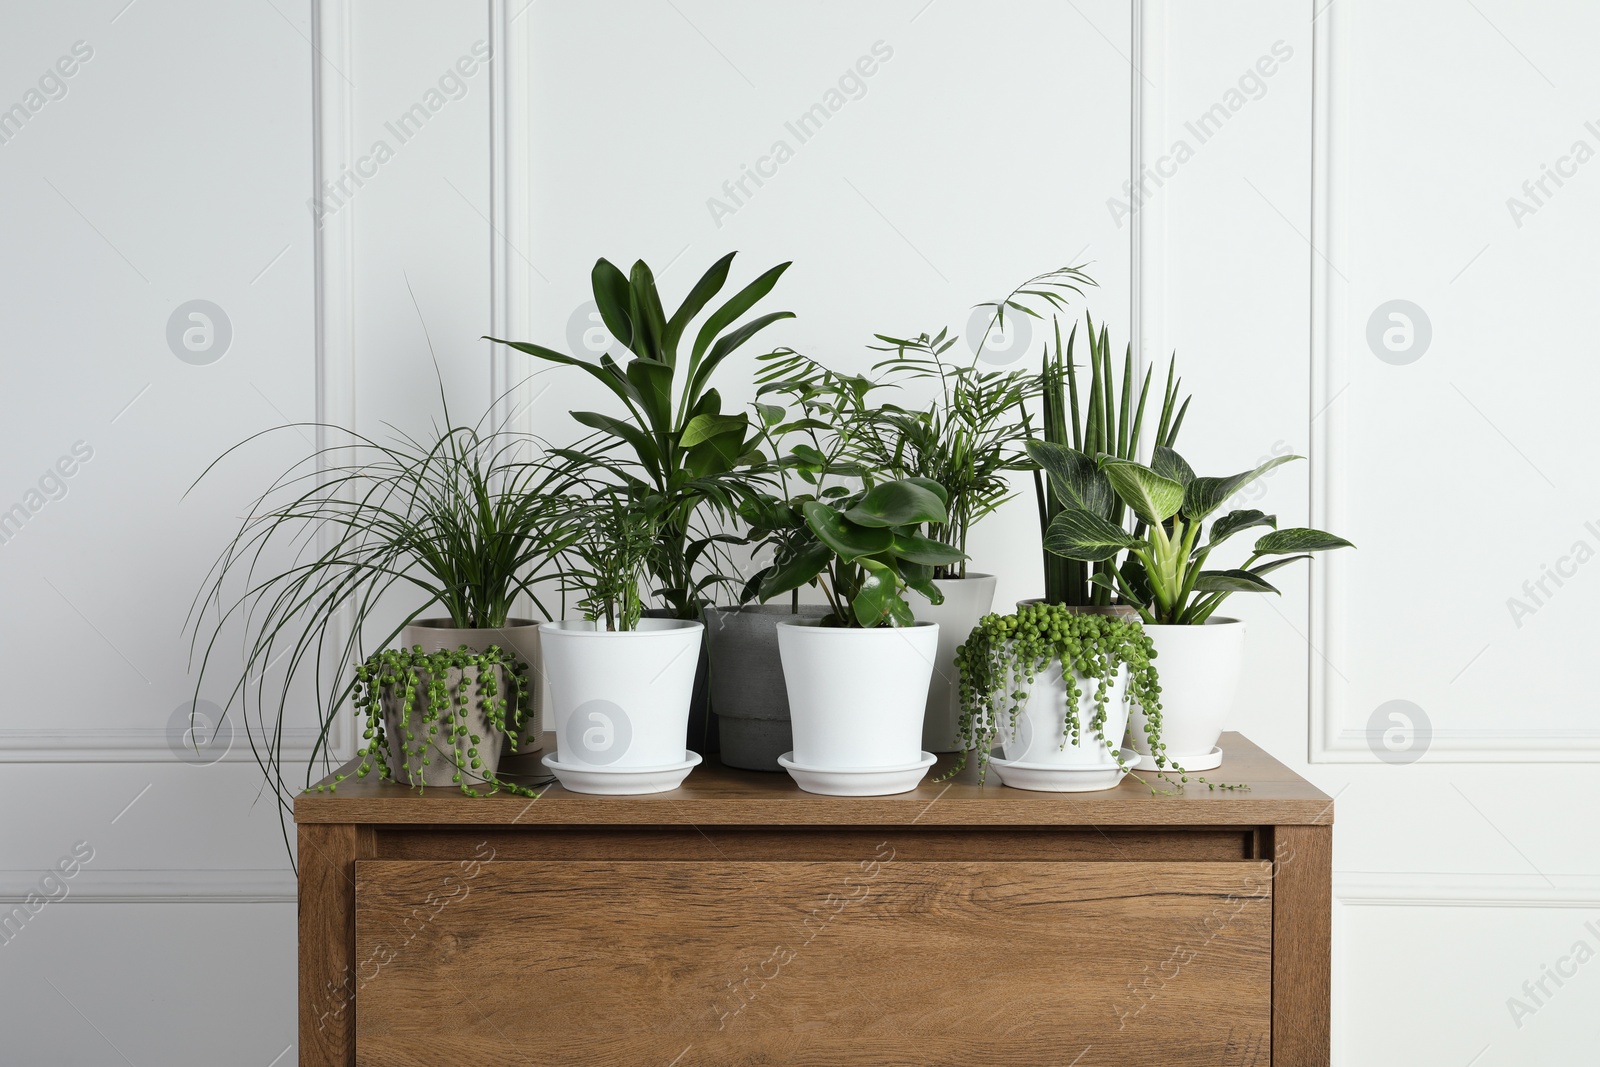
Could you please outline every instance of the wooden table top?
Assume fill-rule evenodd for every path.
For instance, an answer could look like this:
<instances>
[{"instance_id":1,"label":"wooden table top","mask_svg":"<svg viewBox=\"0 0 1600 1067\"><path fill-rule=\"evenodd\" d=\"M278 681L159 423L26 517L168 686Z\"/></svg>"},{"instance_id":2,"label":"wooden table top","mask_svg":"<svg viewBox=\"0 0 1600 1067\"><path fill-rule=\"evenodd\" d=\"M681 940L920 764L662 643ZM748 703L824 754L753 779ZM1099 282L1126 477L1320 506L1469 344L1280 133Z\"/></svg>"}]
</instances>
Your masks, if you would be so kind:
<instances>
[{"instance_id":1,"label":"wooden table top","mask_svg":"<svg viewBox=\"0 0 1600 1067\"><path fill-rule=\"evenodd\" d=\"M340 769L351 776L334 793L300 794L294 805L296 823L524 826L864 826L887 825L965 826L1223 826L1332 824L1333 800L1238 733L1225 733L1219 743L1227 756L1221 767L1200 775L1212 782L1247 785L1249 789L1228 792L1192 782L1174 793L1150 772L1136 771L1149 785L1127 778L1115 789L1084 793L1045 793L1002 787L992 772L981 786L972 765L951 781L936 780L954 763L955 756L943 756L916 790L887 797L830 797L802 792L786 774L734 770L710 756L676 791L636 796L595 796L570 792L555 784L543 788L537 800L511 795L470 798L453 787L429 788L424 795L395 783L353 778L355 762ZM544 751L554 751L553 736ZM1152 787L1168 791L1152 795Z\"/></svg>"}]
</instances>

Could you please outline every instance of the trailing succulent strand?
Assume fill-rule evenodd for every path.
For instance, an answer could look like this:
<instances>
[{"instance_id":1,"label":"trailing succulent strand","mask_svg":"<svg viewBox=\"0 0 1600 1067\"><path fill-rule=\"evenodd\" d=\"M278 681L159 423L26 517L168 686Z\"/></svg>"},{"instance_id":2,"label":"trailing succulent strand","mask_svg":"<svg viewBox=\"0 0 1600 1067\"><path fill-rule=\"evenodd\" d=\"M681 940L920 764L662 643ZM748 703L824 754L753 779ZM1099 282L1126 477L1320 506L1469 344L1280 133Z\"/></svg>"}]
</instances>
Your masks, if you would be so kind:
<instances>
[{"instance_id":1,"label":"trailing succulent strand","mask_svg":"<svg viewBox=\"0 0 1600 1067\"><path fill-rule=\"evenodd\" d=\"M1128 699L1144 712L1146 740L1158 766L1158 776L1173 786L1189 782L1188 774L1168 756L1161 732L1160 687L1153 644L1137 619L1075 612L1065 606L1040 603L1021 606L1014 615L985 615L956 652L962 713L958 738L963 752L947 778L963 770L969 753L976 750L982 781L1004 722L1015 736L1035 679L1060 660L1065 684L1062 747L1084 743L1076 711L1081 697L1080 677L1092 683L1095 712L1088 723L1095 737L1111 751L1120 768L1129 771L1121 755L1121 738L1108 738L1104 733L1112 691L1122 667L1126 666ZM1197 777L1197 781L1213 789L1220 786Z\"/></svg>"},{"instance_id":2,"label":"trailing succulent strand","mask_svg":"<svg viewBox=\"0 0 1600 1067\"><path fill-rule=\"evenodd\" d=\"M403 650L386 650L372 655L357 669L354 696L355 715L366 719L357 778L364 778L375 770L381 780L408 781L438 756L454 764L452 780L466 795L485 796L498 790L531 797L538 794L531 788L500 780L477 749L484 740L467 725L475 705L481 706L490 728L503 732L514 753L522 727L522 713L529 705L529 671L527 663L495 646L480 654L462 646L454 650L427 652L419 645ZM405 775L397 777L389 759L389 741L385 719L385 697L399 697L400 750ZM339 775L324 790L332 792L349 775ZM509 694L501 691L502 668L508 681ZM461 672L452 692L451 671ZM483 793L473 787L474 782L491 787Z\"/></svg>"}]
</instances>

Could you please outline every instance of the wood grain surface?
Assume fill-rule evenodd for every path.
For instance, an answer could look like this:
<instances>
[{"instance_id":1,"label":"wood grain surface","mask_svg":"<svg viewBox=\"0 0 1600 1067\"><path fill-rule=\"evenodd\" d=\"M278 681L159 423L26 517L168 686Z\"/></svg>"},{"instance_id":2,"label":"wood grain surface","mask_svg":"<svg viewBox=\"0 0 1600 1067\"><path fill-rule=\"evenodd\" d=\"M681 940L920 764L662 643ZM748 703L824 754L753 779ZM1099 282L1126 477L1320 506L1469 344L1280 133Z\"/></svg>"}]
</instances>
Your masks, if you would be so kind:
<instances>
[{"instance_id":1,"label":"wood grain surface","mask_svg":"<svg viewBox=\"0 0 1600 1067\"><path fill-rule=\"evenodd\" d=\"M519 861L496 857L479 862L367 860L357 862L356 956L381 962L361 987L356 1063L371 1067L473 1064L601 1064L716 1065L1075 1064L1079 1067L1265 1067L1271 1060L1273 914L1271 864L1255 861L1193 863L955 862L906 860L882 843L850 862Z\"/></svg>"},{"instance_id":2,"label":"wood grain surface","mask_svg":"<svg viewBox=\"0 0 1600 1067\"><path fill-rule=\"evenodd\" d=\"M946 755L916 791L887 797L844 798L801 792L786 775L732 770L709 758L676 791L642 796L587 796L551 786L536 800L508 795L472 799L450 789L430 789L424 796L397 784L350 778L332 794L303 794L295 801L296 822L433 825L816 826L1248 826L1332 823L1333 801L1241 735L1228 732L1220 741L1228 757L1221 767L1204 775L1210 781L1249 785L1243 792L1213 791L1193 781L1180 792L1151 795L1159 780L1141 771L1150 786L1126 778L1115 790L1074 794L1040 793L1002 787L992 775L981 786L972 767L948 783L935 780L954 758Z\"/></svg>"},{"instance_id":3,"label":"wood grain surface","mask_svg":"<svg viewBox=\"0 0 1600 1067\"><path fill-rule=\"evenodd\" d=\"M1273 834L1275 878L1274 923L1273 1013L1276 1045L1273 1063L1279 1067L1328 1067L1330 1062L1331 1014L1332 828L1326 826L1278 827Z\"/></svg>"}]
</instances>

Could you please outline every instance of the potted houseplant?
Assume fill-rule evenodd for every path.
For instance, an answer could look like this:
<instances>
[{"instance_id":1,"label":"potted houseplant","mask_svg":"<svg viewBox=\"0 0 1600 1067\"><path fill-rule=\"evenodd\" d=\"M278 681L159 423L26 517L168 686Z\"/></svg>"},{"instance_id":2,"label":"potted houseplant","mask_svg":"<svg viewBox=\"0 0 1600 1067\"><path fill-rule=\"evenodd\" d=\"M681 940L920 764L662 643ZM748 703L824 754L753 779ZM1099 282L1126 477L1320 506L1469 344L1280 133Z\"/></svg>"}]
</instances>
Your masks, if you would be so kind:
<instances>
[{"instance_id":1,"label":"potted houseplant","mask_svg":"<svg viewBox=\"0 0 1600 1067\"><path fill-rule=\"evenodd\" d=\"M465 647L429 652L420 645L377 653L358 669L353 705L358 716L365 717L358 778L377 770L381 778L421 788L453 784L469 795L480 796L501 789L529 796L537 794L523 785L502 780L498 771L508 739L520 736L525 708L529 708L530 670L525 660L494 645L482 653Z\"/></svg>"},{"instance_id":2,"label":"potted houseplant","mask_svg":"<svg viewBox=\"0 0 1600 1067\"><path fill-rule=\"evenodd\" d=\"M660 500L661 525L644 565L664 607L647 613L698 622L717 587L725 582L723 547L731 538L707 523L711 518L732 519L751 468L761 460L751 445L752 428L744 411L723 412L720 394L709 384L719 364L772 323L794 316L790 311L770 312L737 322L771 291L790 263L785 262L767 270L709 313L682 354L691 323L725 287L734 252L713 263L669 317L665 312L652 271L641 259L626 274L602 257L591 272L593 296L606 329L627 352L622 362L608 353L595 365L538 344L490 339L546 361L581 368L611 392L624 410L620 416L588 411L572 412L577 421L596 430L633 459L636 470L628 476L641 479ZM690 747L706 751L714 740L706 707L706 664L702 661L697 678L694 712L687 730Z\"/></svg>"},{"instance_id":3,"label":"potted houseplant","mask_svg":"<svg viewBox=\"0 0 1600 1067\"><path fill-rule=\"evenodd\" d=\"M935 602L941 595L932 582L932 568L957 563L960 553L927 537L919 527L949 519L941 486L916 478L874 483L869 471L862 489L835 495L826 490L797 502L806 535L797 551L761 584L764 599L816 582L831 609L823 619L791 618L778 623L777 636L793 724L794 751L779 761L804 790L839 795L877 795L912 790L936 757L920 748L927 689L937 648L939 625L916 620L906 599L907 589Z\"/></svg>"},{"instance_id":4,"label":"potted houseplant","mask_svg":"<svg viewBox=\"0 0 1600 1067\"><path fill-rule=\"evenodd\" d=\"M791 350L783 349L764 355L755 411L759 441L771 458L767 469L770 481L752 483L757 488L739 507L754 560L765 560L745 583L737 604L706 607L705 615L711 670L711 706L718 719L722 761L730 767L781 772L779 758L794 749L789 701L778 643L778 627L785 619L819 619L831 613L829 605L800 603L801 581L788 584L791 573L818 573L811 565L820 549L804 518L803 505L825 491L836 496L850 491L843 485L827 485L830 476L857 479L861 468L845 458L864 422L857 417L875 384L863 377L839 375ZM783 603L762 602L788 591Z\"/></svg>"},{"instance_id":5,"label":"potted houseplant","mask_svg":"<svg viewBox=\"0 0 1600 1067\"><path fill-rule=\"evenodd\" d=\"M1079 333L1075 323L1064 345L1056 322L1054 349L1047 347L1040 379L1042 418L1036 434L1026 445L1032 464L1042 539L1047 536L1053 519L1069 506L1091 511L1113 525L1122 525L1127 514L1123 501L1090 476L1071 473L1074 456L1096 457L1104 454L1127 460L1138 459L1153 373L1146 371L1135 402L1131 344L1125 351L1120 391L1115 378L1108 330L1103 323L1097 332L1091 317L1085 316L1089 380L1081 391L1075 351ZM1047 550L1043 551L1044 604L1063 605L1076 612L1133 615L1133 606L1114 602L1115 590L1092 579L1095 575L1110 576L1117 562L1110 558L1091 562L1069 558ZM1178 402L1181 380L1175 377L1175 358L1169 362L1153 447L1173 447L1188 410L1189 399ZM1043 473L1053 467L1072 474L1063 481Z\"/></svg>"},{"instance_id":6,"label":"potted houseplant","mask_svg":"<svg viewBox=\"0 0 1600 1067\"><path fill-rule=\"evenodd\" d=\"M981 783L992 761L1005 785L1052 791L1085 791L1116 786L1136 758L1135 752L1121 748L1131 705L1141 709L1148 750L1162 756L1160 687L1151 663L1153 649L1137 618L1074 612L1066 606L1041 603L1021 605L1013 615L986 615L959 648L957 661L960 674L962 758L952 772L957 774L972 751L977 753ZM997 743L1004 749L1004 760L991 756Z\"/></svg>"},{"instance_id":7,"label":"potted houseplant","mask_svg":"<svg viewBox=\"0 0 1600 1067\"><path fill-rule=\"evenodd\" d=\"M1252 470L1225 477L1197 477L1188 463L1170 447L1156 446L1149 466L1107 454L1094 458L1075 450L1056 448L1038 452L1057 492L1069 503L1053 519L1045 539L1046 550L1076 561L1103 562L1125 553L1124 565L1095 573L1091 582L1116 592L1140 614L1156 654L1165 711L1164 732L1171 761L1184 770L1203 770L1220 765L1222 754L1216 746L1242 670L1244 626L1239 620L1214 617L1219 606L1235 591L1278 593L1265 576L1320 551L1353 546L1342 537L1309 528L1276 529L1276 518L1254 509L1234 510L1211 522L1211 516L1241 488L1278 465L1301 457L1280 455ZM1250 556L1238 568L1208 568L1213 552L1237 533L1262 526L1272 530L1256 539ZM1132 533L1080 502L1097 500L1109 493L1124 503L1141 523L1141 532ZM1156 762L1145 750L1140 763ZM1141 738L1136 714L1134 740Z\"/></svg>"},{"instance_id":8,"label":"potted houseplant","mask_svg":"<svg viewBox=\"0 0 1600 1067\"><path fill-rule=\"evenodd\" d=\"M509 433L453 423L444 407L445 429L426 439L402 436L383 442L334 427L314 426L333 440L287 471L252 504L248 517L214 564L191 610L192 654L198 657L196 700L219 669L233 676L225 707L240 709L259 764L276 792L284 818L296 789L287 782L282 747L284 710L296 680L310 675L316 691L321 733L304 768L308 784L332 763L327 731L359 683L357 673L371 648L384 649L397 640L418 657L409 665L420 685L436 680L424 661L428 653L463 651L484 658L498 648L496 663L514 669L519 660L534 672L521 701L504 718L519 729L505 748L523 751L540 743L536 622L513 615L514 603L523 595L543 614L535 583L545 575L561 545L551 522L551 504L571 478L564 465L524 463L525 439ZM220 659L220 642L245 628L243 664ZM263 579L259 565L281 548L296 561ZM205 476L259 434L231 449L206 469ZM501 679L500 694L514 683Z\"/></svg>"},{"instance_id":9,"label":"potted houseplant","mask_svg":"<svg viewBox=\"0 0 1600 1067\"><path fill-rule=\"evenodd\" d=\"M704 628L700 621L643 616L640 588L650 554L658 544L667 500L633 486L586 484L565 498L563 521L569 547L562 577L565 590L578 593L581 615L540 626L557 750L542 761L572 791L607 794L653 793L676 788L703 757L684 746Z\"/></svg>"}]
</instances>

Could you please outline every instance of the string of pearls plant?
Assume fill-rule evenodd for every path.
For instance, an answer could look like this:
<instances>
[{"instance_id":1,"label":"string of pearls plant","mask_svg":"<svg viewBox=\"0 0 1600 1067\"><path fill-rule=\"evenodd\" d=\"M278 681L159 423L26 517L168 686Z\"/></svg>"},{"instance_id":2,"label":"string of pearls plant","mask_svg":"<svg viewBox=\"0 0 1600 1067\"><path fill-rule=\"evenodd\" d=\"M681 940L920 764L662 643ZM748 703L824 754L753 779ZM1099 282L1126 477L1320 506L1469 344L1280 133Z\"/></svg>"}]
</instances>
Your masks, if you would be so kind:
<instances>
[{"instance_id":1,"label":"string of pearls plant","mask_svg":"<svg viewBox=\"0 0 1600 1067\"><path fill-rule=\"evenodd\" d=\"M1161 779L1179 787L1189 781L1189 775L1168 757L1161 732L1160 686L1152 641L1136 618L1074 612L1065 606L1040 603L1020 606L1014 615L991 614L983 617L956 653L962 713L958 730L962 753L955 767L943 777L952 777L964 768L969 754L976 750L981 783L1004 722L1015 736L1035 678L1058 660L1062 663L1065 688L1062 746L1083 744L1077 708L1081 697L1080 676L1093 684L1094 713L1088 725L1125 771L1131 770L1121 757L1121 737L1107 738L1104 733L1112 687L1122 666L1126 664L1128 698L1144 711L1146 737ZM1210 788L1235 788L1195 778Z\"/></svg>"},{"instance_id":2,"label":"string of pearls plant","mask_svg":"<svg viewBox=\"0 0 1600 1067\"><path fill-rule=\"evenodd\" d=\"M405 783L422 777L422 768L443 757L454 765L452 780L464 794L482 797L499 790L534 798L538 791L500 779L479 748L485 738L472 732L468 722L476 706L481 709L489 729L502 732L515 753L524 709L529 708L529 668L525 662L493 645L481 654L460 646L457 650L425 652L420 645L401 650L386 650L372 655L357 670L353 701L355 714L366 719L356 778L365 778L376 769L380 779ZM391 747L385 720L386 700L399 696L398 730L403 776L397 777L390 763ZM324 790L331 792L349 775L338 775ZM501 677L506 679L508 692L502 692Z\"/></svg>"}]
</instances>

